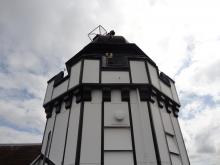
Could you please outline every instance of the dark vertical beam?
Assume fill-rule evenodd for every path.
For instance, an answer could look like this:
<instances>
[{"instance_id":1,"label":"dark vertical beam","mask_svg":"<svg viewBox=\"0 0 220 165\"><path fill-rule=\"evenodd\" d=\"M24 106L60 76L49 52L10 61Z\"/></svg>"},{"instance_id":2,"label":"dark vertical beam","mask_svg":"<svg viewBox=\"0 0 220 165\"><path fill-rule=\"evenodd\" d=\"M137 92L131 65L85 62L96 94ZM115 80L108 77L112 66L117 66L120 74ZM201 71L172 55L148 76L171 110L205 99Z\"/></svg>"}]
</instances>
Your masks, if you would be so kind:
<instances>
[{"instance_id":1,"label":"dark vertical beam","mask_svg":"<svg viewBox=\"0 0 220 165\"><path fill-rule=\"evenodd\" d=\"M102 98L101 109L101 165L104 165L104 101Z\"/></svg>"},{"instance_id":2,"label":"dark vertical beam","mask_svg":"<svg viewBox=\"0 0 220 165\"><path fill-rule=\"evenodd\" d=\"M130 83L132 83L132 78L131 71L130 60L128 60L129 73Z\"/></svg>"},{"instance_id":3,"label":"dark vertical beam","mask_svg":"<svg viewBox=\"0 0 220 165\"><path fill-rule=\"evenodd\" d=\"M45 137L46 130L48 122L48 119L46 119L46 124L44 130L42 141L41 145L42 143L41 150L42 151L43 144ZM43 153L42 152L42 154L43 154Z\"/></svg>"},{"instance_id":4,"label":"dark vertical beam","mask_svg":"<svg viewBox=\"0 0 220 165\"><path fill-rule=\"evenodd\" d=\"M81 59L81 66L80 71L79 84L82 84L83 73L84 65L84 59Z\"/></svg>"},{"instance_id":5,"label":"dark vertical beam","mask_svg":"<svg viewBox=\"0 0 220 165\"><path fill-rule=\"evenodd\" d=\"M69 109L68 107L69 111L68 118L66 131L65 140L64 148L62 160L62 165L64 164L64 160L65 156L66 148L67 139L69 127L69 122L72 109L72 108L71 104ZM71 96L71 100L72 102L75 101Z\"/></svg>"},{"instance_id":6,"label":"dark vertical beam","mask_svg":"<svg viewBox=\"0 0 220 165\"><path fill-rule=\"evenodd\" d=\"M152 82L149 70L148 66L147 61L145 61L145 65L148 78L149 82L149 84L152 84Z\"/></svg>"},{"instance_id":7,"label":"dark vertical beam","mask_svg":"<svg viewBox=\"0 0 220 165\"><path fill-rule=\"evenodd\" d=\"M77 145L76 154L75 161L75 165L79 165L80 163L81 148L82 134L83 124L84 108L84 103L82 100L80 108L80 114L79 125L78 132Z\"/></svg>"},{"instance_id":8,"label":"dark vertical beam","mask_svg":"<svg viewBox=\"0 0 220 165\"><path fill-rule=\"evenodd\" d=\"M100 147L101 151L101 165L104 165L104 101L103 96L104 94L102 90L101 93L102 91L102 95L101 110L101 149ZM101 70L103 63L102 65L103 59L103 58L101 55L100 59L99 70L99 84L101 84L102 78L102 73L101 75L102 70L102 68Z\"/></svg>"},{"instance_id":9,"label":"dark vertical beam","mask_svg":"<svg viewBox=\"0 0 220 165\"><path fill-rule=\"evenodd\" d=\"M99 60L99 84L101 84L101 77L102 79L101 75L102 61L102 56Z\"/></svg>"},{"instance_id":10,"label":"dark vertical beam","mask_svg":"<svg viewBox=\"0 0 220 165\"><path fill-rule=\"evenodd\" d=\"M150 106L149 100L148 102L147 100L148 112L149 112L150 124L151 127L153 140L155 151L157 162L158 165L161 165L161 160L159 150L158 144L156 136L155 128L152 115L152 111L151 113L152 110Z\"/></svg>"},{"instance_id":11,"label":"dark vertical beam","mask_svg":"<svg viewBox=\"0 0 220 165\"><path fill-rule=\"evenodd\" d=\"M48 150L50 140L51 134L51 130L48 134L48 136L45 150L43 160L43 165L45 164L46 155Z\"/></svg>"},{"instance_id":12,"label":"dark vertical beam","mask_svg":"<svg viewBox=\"0 0 220 165\"><path fill-rule=\"evenodd\" d=\"M48 157L49 159L50 154L51 146L53 139L54 129L56 125L56 118L57 114L58 113L54 112L55 113L55 117L53 126L51 140L49 146ZM55 109L54 108L54 110L55 110ZM46 156L46 155L45 154L45 156Z\"/></svg>"},{"instance_id":13,"label":"dark vertical beam","mask_svg":"<svg viewBox=\"0 0 220 165\"><path fill-rule=\"evenodd\" d=\"M152 111L151 107L150 106L150 101L147 101L148 112L149 114L150 124L152 132L153 141L154 145L156 158L157 160L157 164L160 165L161 165L161 160L159 150L158 144L156 136L155 128L153 120ZM149 82L149 84L153 85L152 84L152 82L149 69L148 65L148 61L145 61L145 65L148 78Z\"/></svg>"},{"instance_id":14,"label":"dark vertical beam","mask_svg":"<svg viewBox=\"0 0 220 165\"><path fill-rule=\"evenodd\" d=\"M133 123L131 110L130 99L129 99L127 103L128 103L129 118L130 121L131 135L132 140L131 138L132 142L133 154L134 165L137 165L136 153L135 144L134 138Z\"/></svg>"}]
</instances>

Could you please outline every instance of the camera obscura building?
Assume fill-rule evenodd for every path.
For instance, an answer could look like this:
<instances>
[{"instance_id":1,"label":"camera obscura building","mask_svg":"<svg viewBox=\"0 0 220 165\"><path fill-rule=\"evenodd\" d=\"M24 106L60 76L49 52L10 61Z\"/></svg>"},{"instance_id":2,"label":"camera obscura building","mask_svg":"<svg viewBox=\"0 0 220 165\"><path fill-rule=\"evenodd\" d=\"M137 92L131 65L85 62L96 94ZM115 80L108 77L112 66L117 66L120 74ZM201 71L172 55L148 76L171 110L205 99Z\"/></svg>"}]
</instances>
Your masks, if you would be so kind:
<instances>
[{"instance_id":1,"label":"camera obscura building","mask_svg":"<svg viewBox=\"0 0 220 165\"><path fill-rule=\"evenodd\" d=\"M190 165L189 161L178 121L178 116L180 104L176 90L174 81L166 75L159 71L158 67L153 60L146 55L135 43L129 43L123 36L115 36L112 31L106 35L98 35L85 47L68 61L66 63L68 75L64 77L64 73L61 72L49 80L44 101L44 106L47 119L41 150L41 154L33 161L33 165L51 164L60 165L168 165Z\"/></svg>"}]
</instances>

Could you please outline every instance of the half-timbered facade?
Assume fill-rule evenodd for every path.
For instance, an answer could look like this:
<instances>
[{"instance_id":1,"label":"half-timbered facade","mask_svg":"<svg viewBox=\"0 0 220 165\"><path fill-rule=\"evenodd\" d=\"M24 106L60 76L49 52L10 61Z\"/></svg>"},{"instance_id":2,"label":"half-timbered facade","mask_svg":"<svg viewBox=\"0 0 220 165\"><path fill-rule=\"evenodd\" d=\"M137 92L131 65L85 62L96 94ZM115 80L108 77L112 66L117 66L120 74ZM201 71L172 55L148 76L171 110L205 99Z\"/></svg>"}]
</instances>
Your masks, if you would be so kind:
<instances>
[{"instance_id":1,"label":"half-timbered facade","mask_svg":"<svg viewBox=\"0 0 220 165\"><path fill-rule=\"evenodd\" d=\"M106 35L98 35L85 47L68 61L66 63L68 74L65 78L62 71L49 80L44 100L44 104L47 120L42 144L41 155L32 164L40 165L42 164L71 165L178 165L190 165L189 161L178 121L178 116L180 104L175 86L174 81L166 75L158 70L158 67L136 44L127 42L122 36L115 36L110 33Z\"/></svg>"}]
</instances>

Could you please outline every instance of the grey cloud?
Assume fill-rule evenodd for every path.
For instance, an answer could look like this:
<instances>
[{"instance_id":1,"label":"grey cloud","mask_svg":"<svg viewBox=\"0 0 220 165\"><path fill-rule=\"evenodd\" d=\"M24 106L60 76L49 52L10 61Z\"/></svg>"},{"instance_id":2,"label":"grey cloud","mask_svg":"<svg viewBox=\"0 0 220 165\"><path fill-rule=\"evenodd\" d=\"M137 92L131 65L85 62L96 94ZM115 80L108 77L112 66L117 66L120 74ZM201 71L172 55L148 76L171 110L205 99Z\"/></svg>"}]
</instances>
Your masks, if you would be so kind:
<instances>
[{"instance_id":1,"label":"grey cloud","mask_svg":"<svg viewBox=\"0 0 220 165\"><path fill-rule=\"evenodd\" d=\"M186 121L196 117L196 115L200 114L203 110L209 108L207 109L215 109L219 107L220 106L220 102L214 100L213 96L211 95L198 95L197 93L184 91L180 91L181 109L180 113L180 117L186 120ZM211 110L210 111L211 114Z\"/></svg>"},{"instance_id":2,"label":"grey cloud","mask_svg":"<svg viewBox=\"0 0 220 165\"><path fill-rule=\"evenodd\" d=\"M215 153L216 152L215 148L212 144L202 143L202 145L198 147L200 148L197 149L198 153Z\"/></svg>"},{"instance_id":3,"label":"grey cloud","mask_svg":"<svg viewBox=\"0 0 220 165\"><path fill-rule=\"evenodd\" d=\"M186 50L190 53L193 52L194 48L195 49L196 44L195 37L193 35L189 35L185 37L185 40L187 44Z\"/></svg>"},{"instance_id":4,"label":"grey cloud","mask_svg":"<svg viewBox=\"0 0 220 165\"><path fill-rule=\"evenodd\" d=\"M42 136L40 135L36 135L32 133L20 131L18 131L15 129L10 128L2 126L0 126L0 137L1 143L38 143L42 141ZM16 142L15 140L16 138Z\"/></svg>"},{"instance_id":5,"label":"grey cloud","mask_svg":"<svg viewBox=\"0 0 220 165\"><path fill-rule=\"evenodd\" d=\"M204 83L211 83L216 81L220 81L220 60L216 61L211 65L207 66L206 66L198 71L193 78L195 82L196 81L200 81Z\"/></svg>"},{"instance_id":6,"label":"grey cloud","mask_svg":"<svg viewBox=\"0 0 220 165\"><path fill-rule=\"evenodd\" d=\"M195 137L197 150L198 153L216 153L216 151L215 144L211 142L213 141L211 139L213 130L204 130L199 133L201 134L199 134Z\"/></svg>"},{"instance_id":7,"label":"grey cloud","mask_svg":"<svg viewBox=\"0 0 220 165\"><path fill-rule=\"evenodd\" d=\"M45 115L42 107L43 99L46 88L46 81L55 74L65 67L65 62L90 41L87 36L88 31L101 23L110 27L114 24L118 25L120 18L117 13L119 11L114 9L115 3L104 2L100 1L67 1L69 0L61 1L32 1L34 0L26 1L27 0L6 1L2 0L0 4L0 56L1 60L0 65L0 80L1 97L0 105L1 109L0 114L4 126L4 133L8 129L12 134L21 137L22 133L27 134L34 140L37 135L33 135L27 131L35 130L42 133L45 122ZM18 139L8 138L13 142L19 141ZM6 136L5 133L1 138L1 143ZM115 12L110 14L110 10ZM18 130L23 130L20 134Z\"/></svg>"},{"instance_id":8,"label":"grey cloud","mask_svg":"<svg viewBox=\"0 0 220 165\"><path fill-rule=\"evenodd\" d=\"M174 76L175 77L179 75L183 70L188 68L193 63L192 58L193 52L195 48L196 43L195 42L194 36L193 35L189 35L187 36L186 36L184 40L185 40L186 44L186 48L184 49L186 49L185 56L184 60L183 60L181 65L180 66L177 70Z\"/></svg>"}]
</instances>

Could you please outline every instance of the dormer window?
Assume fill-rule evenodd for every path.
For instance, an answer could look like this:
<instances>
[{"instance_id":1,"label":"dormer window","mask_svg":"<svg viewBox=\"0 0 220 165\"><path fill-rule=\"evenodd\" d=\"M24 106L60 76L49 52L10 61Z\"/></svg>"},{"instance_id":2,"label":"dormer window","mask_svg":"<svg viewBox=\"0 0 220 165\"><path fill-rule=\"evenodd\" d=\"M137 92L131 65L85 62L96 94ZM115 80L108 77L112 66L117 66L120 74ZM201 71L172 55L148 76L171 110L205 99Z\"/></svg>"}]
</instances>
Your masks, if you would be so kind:
<instances>
[{"instance_id":1,"label":"dormer window","mask_svg":"<svg viewBox=\"0 0 220 165\"><path fill-rule=\"evenodd\" d=\"M105 56L102 57L102 67L107 68L116 68L121 67L119 68L124 67L128 67L128 60L126 56L122 56L118 54L108 53L106 53Z\"/></svg>"}]
</instances>

